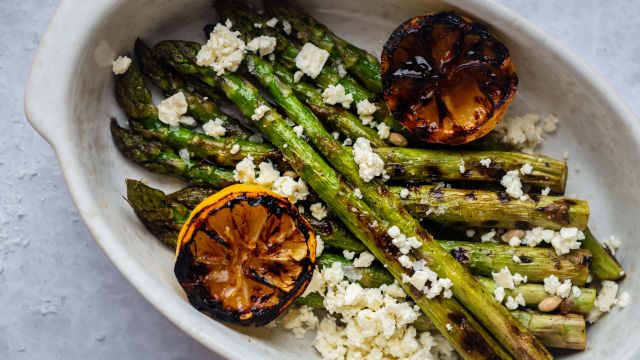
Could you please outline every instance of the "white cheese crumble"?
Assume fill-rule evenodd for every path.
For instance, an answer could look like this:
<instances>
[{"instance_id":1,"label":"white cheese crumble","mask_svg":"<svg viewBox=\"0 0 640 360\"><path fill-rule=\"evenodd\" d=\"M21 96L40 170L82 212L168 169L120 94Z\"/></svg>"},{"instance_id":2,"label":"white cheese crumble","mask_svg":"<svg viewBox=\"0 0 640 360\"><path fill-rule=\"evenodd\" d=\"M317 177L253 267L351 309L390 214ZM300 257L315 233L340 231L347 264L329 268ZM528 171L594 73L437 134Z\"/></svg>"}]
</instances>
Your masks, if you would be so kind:
<instances>
[{"instance_id":1,"label":"white cheese crumble","mask_svg":"<svg viewBox=\"0 0 640 360\"><path fill-rule=\"evenodd\" d=\"M346 250L343 250L343 256L348 260L353 260L355 256L355 252Z\"/></svg>"},{"instance_id":2,"label":"white cheese crumble","mask_svg":"<svg viewBox=\"0 0 640 360\"><path fill-rule=\"evenodd\" d=\"M541 118L538 114L527 114L526 115L513 117L504 119L493 131L492 136L501 142L509 145L515 149L528 153L532 153L548 134L555 132L559 121L555 116L551 115L540 122Z\"/></svg>"},{"instance_id":3,"label":"white cheese crumble","mask_svg":"<svg viewBox=\"0 0 640 360\"><path fill-rule=\"evenodd\" d=\"M341 104L344 108L348 109L353 101L353 94L347 94L345 88L340 84L336 85L328 85L322 93L323 101L328 104L331 105Z\"/></svg>"},{"instance_id":4,"label":"white cheese crumble","mask_svg":"<svg viewBox=\"0 0 640 360\"><path fill-rule=\"evenodd\" d=\"M522 262L520 257L517 255L513 255L512 260L515 264L516 263L520 264Z\"/></svg>"},{"instance_id":5,"label":"white cheese crumble","mask_svg":"<svg viewBox=\"0 0 640 360\"><path fill-rule=\"evenodd\" d=\"M488 232L482 235L481 236L480 238L482 243L491 242L495 242L496 231L493 229Z\"/></svg>"},{"instance_id":6,"label":"white cheese crumble","mask_svg":"<svg viewBox=\"0 0 640 360\"><path fill-rule=\"evenodd\" d=\"M381 139L385 140L389 138L391 132L391 128L387 125L385 123L381 123L376 126L376 127L378 134Z\"/></svg>"},{"instance_id":7,"label":"white cheese crumble","mask_svg":"<svg viewBox=\"0 0 640 360\"><path fill-rule=\"evenodd\" d=\"M253 26L258 29L262 28L263 24L261 23L254 23Z\"/></svg>"},{"instance_id":8,"label":"white cheese crumble","mask_svg":"<svg viewBox=\"0 0 640 360\"><path fill-rule=\"evenodd\" d=\"M410 258L406 255L401 255L402 256L398 257L398 260L401 265L406 268L413 268L413 263Z\"/></svg>"},{"instance_id":9,"label":"white cheese crumble","mask_svg":"<svg viewBox=\"0 0 640 360\"><path fill-rule=\"evenodd\" d=\"M277 41L275 37L267 36L262 35L253 39L246 45L247 49L255 53L257 53L262 57L271 54L275 51Z\"/></svg>"},{"instance_id":10,"label":"white cheese crumble","mask_svg":"<svg viewBox=\"0 0 640 360\"><path fill-rule=\"evenodd\" d=\"M290 35L292 30L292 26L291 26L290 22L285 19L286 20L282 20L282 24L285 34Z\"/></svg>"},{"instance_id":11,"label":"white cheese crumble","mask_svg":"<svg viewBox=\"0 0 640 360\"><path fill-rule=\"evenodd\" d=\"M453 329L453 327L451 323L446 323L445 325L448 331L452 331Z\"/></svg>"},{"instance_id":12,"label":"white cheese crumble","mask_svg":"<svg viewBox=\"0 0 640 360\"><path fill-rule=\"evenodd\" d=\"M230 153L234 155L237 154L240 150L240 146L239 144L235 144L231 147L230 152Z\"/></svg>"},{"instance_id":13,"label":"white cheese crumble","mask_svg":"<svg viewBox=\"0 0 640 360\"><path fill-rule=\"evenodd\" d=\"M505 294L505 289L502 287L498 287L494 290L493 294L496 300L500 303L504 300Z\"/></svg>"},{"instance_id":14,"label":"white cheese crumble","mask_svg":"<svg viewBox=\"0 0 640 360\"><path fill-rule=\"evenodd\" d=\"M492 160L490 158L480 159L480 164L485 167L488 168L490 167Z\"/></svg>"},{"instance_id":15,"label":"white cheese crumble","mask_svg":"<svg viewBox=\"0 0 640 360\"><path fill-rule=\"evenodd\" d=\"M223 136L226 134L226 127L225 129L223 120L222 120L218 118L209 121L202 126L203 130L204 131L206 135L216 138Z\"/></svg>"},{"instance_id":16,"label":"white cheese crumble","mask_svg":"<svg viewBox=\"0 0 640 360\"><path fill-rule=\"evenodd\" d=\"M310 209L312 216L318 220L322 220L323 219L328 215L327 210L323 205L323 204L318 202L318 203L311 204L309 209Z\"/></svg>"},{"instance_id":17,"label":"white cheese crumble","mask_svg":"<svg viewBox=\"0 0 640 360\"><path fill-rule=\"evenodd\" d=\"M365 182L369 182L377 176L380 176L384 174L384 163L380 156L374 152L368 140L362 137L357 139L353 147L352 154L353 154L354 160L359 167L359 175Z\"/></svg>"},{"instance_id":18,"label":"white cheese crumble","mask_svg":"<svg viewBox=\"0 0 640 360\"><path fill-rule=\"evenodd\" d=\"M506 173L501 180L501 185L505 187L505 190L508 195L513 198L521 198L524 194L522 188L522 184L519 177L519 170L511 170Z\"/></svg>"},{"instance_id":19,"label":"white cheese crumble","mask_svg":"<svg viewBox=\"0 0 640 360\"><path fill-rule=\"evenodd\" d=\"M293 130L297 137L302 137L304 132L304 129L302 125L298 125L293 127Z\"/></svg>"},{"instance_id":20,"label":"white cheese crumble","mask_svg":"<svg viewBox=\"0 0 640 360\"><path fill-rule=\"evenodd\" d=\"M316 235L316 256L320 256L322 253L324 249L324 242L320 235Z\"/></svg>"},{"instance_id":21,"label":"white cheese crumble","mask_svg":"<svg viewBox=\"0 0 640 360\"><path fill-rule=\"evenodd\" d=\"M588 315L586 320L593 324L596 321L605 313L610 311L616 305L621 308L623 308L629 304L631 300L631 295L627 292L622 292L618 298L616 298L619 288L619 286L615 282L606 280L602 282L600 291L598 292L598 296L594 303L594 306L592 310Z\"/></svg>"},{"instance_id":22,"label":"white cheese crumble","mask_svg":"<svg viewBox=\"0 0 640 360\"><path fill-rule=\"evenodd\" d=\"M560 282L559 278L554 275L550 275L550 276L543 279L544 285L544 290L551 295L556 295L562 298L567 298L571 295L577 293L576 291L572 289L573 287L570 279L566 279L564 282ZM579 287L577 291L580 291Z\"/></svg>"},{"instance_id":23,"label":"white cheese crumble","mask_svg":"<svg viewBox=\"0 0 640 360\"><path fill-rule=\"evenodd\" d=\"M184 149L179 150L179 155L184 162L188 164L190 163L190 157L189 152L187 149L183 148Z\"/></svg>"},{"instance_id":24,"label":"white cheese crumble","mask_svg":"<svg viewBox=\"0 0 640 360\"><path fill-rule=\"evenodd\" d=\"M221 75L228 71L233 72L237 70L243 59L246 46L244 42L240 38L240 32L236 31L231 31L232 23L228 19L225 24L217 23L210 35L209 39L205 45L201 47L197 55L196 61L197 65L210 67L215 71L217 75Z\"/></svg>"},{"instance_id":25,"label":"white cheese crumble","mask_svg":"<svg viewBox=\"0 0 640 360\"><path fill-rule=\"evenodd\" d=\"M192 117L182 116L188 112L188 104L184 95L182 92L178 92L170 97L165 99L157 106L158 112L158 117L160 121L172 127L177 127L180 123L184 123L186 125L191 125L194 121Z\"/></svg>"},{"instance_id":26,"label":"white cheese crumble","mask_svg":"<svg viewBox=\"0 0 640 360\"><path fill-rule=\"evenodd\" d=\"M252 120L257 121L258 121L264 117L266 113L270 110L269 107L263 104L263 105L258 106L254 111L253 115L251 117Z\"/></svg>"},{"instance_id":27,"label":"white cheese crumble","mask_svg":"<svg viewBox=\"0 0 640 360\"><path fill-rule=\"evenodd\" d=\"M353 266L357 268L365 268L370 266L375 259L375 257L370 253L366 251L361 253L360 254L353 262Z\"/></svg>"},{"instance_id":28,"label":"white cheese crumble","mask_svg":"<svg viewBox=\"0 0 640 360\"><path fill-rule=\"evenodd\" d=\"M566 254L575 249L579 249L581 245L581 242L585 237L584 233L575 227L565 227L560 229L560 231L556 231L549 229L544 229L540 227L525 231L525 235L521 243L530 247L535 247L543 241L552 245L558 255Z\"/></svg>"},{"instance_id":29,"label":"white cheese crumble","mask_svg":"<svg viewBox=\"0 0 640 360\"><path fill-rule=\"evenodd\" d=\"M420 247L421 243L414 237L406 237L406 235L402 234L398 226L394 225L387 230L387 234L392 238L392 243L399 249L402 254L408 254L412 249L416 249Z\"/></svg>"},{"instance_id":30,"label":"white cheese crumble","mask_svg":"<svg viewBox=\"0 0 640 360\"><path fill-rule=\"evenodd\" d=\"M354 194L358 199L362 199L362 197L363 197L360 189L359 188L355 188L354 190Z\"/></svg>"},{"instance_id":31,"label":"white cheese crumble","mask_svg":"<svg viewBox=\"0 0 640 360\"><path fill-rule=\"evenodd\" d=\"M376 105L370 102L370 101L366 99L361 101L356 104L357 112L361 120L363 125L370 125L373 120L373 115L377 109Z\"/></svg>"},{"instance_id":32,"label":"white cheese crumble","mask_svg":"<svg viewBox=\"0 0 640 360\"><path fill-rule=\"evenodd\" d=\"M255 166L252 156L248 156L236 164L234 171L234 180L247 184L256 184L272 190L280 195L286 197L293 203L306 199L309 193L306 183L301 179L296 180L289 176L281 176L278 170L274 168L272 164L267 162L263 162L258 165L259 169L259 175L256 179Z\"/></svg>"},{"instance_id":33,"label":"white cheese crumble","mask_svg":"<svg viewBox=\"0 0 640 360\"><path fill-rule=\"evenodd\" d=\"M125 73L131 65L132 61L129 57L125 56L118 56L112 63L112 70L115 75L121 75Z\"/></svg>"},{"instance_id":34,"label":"white cheese crumble","mask_svg":"<svg viewBox=\"0 0 640 360\"><path fill-rule=\"evenodd\" d=\"M550 187L546 186L548 187L546 187L541 191L541 195L545 196L549 195L551 191Z\"/></svg>"},{"instance_id":35,"label":"white cheese crumble","mask_svg":"<svg viewBox=\"0 0 640 360\"><path fill-rule=\"evenodd\" d=\"M465 172L465 160L461 158L459 162L459 172L462 174L466 173Z\"/></svg>"},{"instance_id":36,"label":"white cheese crumble","mask_svg":"<svg viewBox=\"0 0 640 360\"><path fill-rule=\"evenodd\" d=\"M274 17L270 19L265 23L268 27L274 28L278 22L278 19Z\"/></svg>"},{"instance_id":37,"label":"white cheese crumble","mask_svg":"<svg viewBox=\"0 0 640 360\"><path fill-rule=\"evenodd\" d=\"M281 323L284 329L291 330L295 337L299 339L303 339L308 331L316 329L319 323L319 319L313 312L309 306L304 305L299 307L290 309L282 316Z\"/></svg>"},{"instance_id":38,"label":"white cheese crumble","mask_svg":"<svg viewBox=\"0 0 640 360\"><path fill-rule=\"evenodd\" d=\"M524 163L526 164L523 164L520 170L520 173L523 175L529 175L531 174L533 170L533 166L529 163Z\"/></svg>"},{"instance_id":39,"label":"white cheese crumble","mask_svg":"<svg viewBox=\"0 0 640 360\"><path fill-rule=\"evenodd\" d=\"M293 76L294 80L294 83L299 83L302 78L304 75L305 74L301 71L296 71Z\"/></svg>"},{"instance_id":40,"label":"white cheese crumble","mask_svg":"<svg viewBox=\"0 0 640 360\"><path fill-rule=\"evenodd\" d=\"M475 236L476 232L474 229L467 229L465 233L468 238L471 238Z\"/></svg>"},{"instance_id":41,"label":"white cheese crumble","mask_svg":"<svg viewBox=\"0 0 640 360\"><path fill-rule=\"evenodd\" d=\"M527 282L527 276L523 276L518 273L512 275L509 269L506 266L497 273L492 272L492 276L494 281L495 281L497 286L508 289L514 289L514 287Z\"/></svg>"},{"instance_id":42,"label":"white cheese crumble","mask_svg":"<svg viewBox=\"0 0 640 360\"><path fill-rule=\"evenodd\" d=\"M403 199L407 199L409 197L410 193L409 189L405 188L402 188L400 192L400 197Z\"/></svg>"},{"instance_id":43,"label":"white cheese crumble","mask_svg":"<svg viewBox=\"0 0 640 360\"><path fill-rule=\"evenodd\" d=\"M330 54L326 50L318 48L318 47L310 43L305 43L295 59L295 66L305 74L315 79L320 73Z\"/></svg>"},{"instance_id":44,"label":"white cheese crumble","mask_svg":"<svg viewBox=\"0 0 640 360\"><path fill-rule=\"evenodd\" d=\"M345 146L351 146L353 143L352 139L347 137L343 142L342 145Z\"/></svg>"},{"instance_id":45,"label":"white cheese crumble","mask_svg":"<svg viewBox=\"0 0 640 360\"><path fill-rule=\"evenodd\" d=\"M525 302L523 295L519 292L515 299L511 296L508 296L507 300L505 304L505 307L510 310L516 310L519 306L523 306L524 307L526 305Z\"/></svg>"},{"instance_id":46,"label":"white cheese crumble","mask_svg":"<svg viewBox=\"0 0 640 360\"><path fill-rule=\"evenodd\" d=\"M615 255L616 251L620 248L622 244L620 240L615 236L612 235L607 237L603 240L603 243L610 251L612 255Z\"/></svg>"},{"instance_id":47,"label":"white cheese crumble","mask_svg":"<svg viewBox=\"0 0 640 360\"><path fill-rule=\"evenodd\" d=\"M347 74L347 72L343 64L341 63L339 63L336 67L335 71L336 70L340 78L344 78Z\"/></svg>"}]
</instances>

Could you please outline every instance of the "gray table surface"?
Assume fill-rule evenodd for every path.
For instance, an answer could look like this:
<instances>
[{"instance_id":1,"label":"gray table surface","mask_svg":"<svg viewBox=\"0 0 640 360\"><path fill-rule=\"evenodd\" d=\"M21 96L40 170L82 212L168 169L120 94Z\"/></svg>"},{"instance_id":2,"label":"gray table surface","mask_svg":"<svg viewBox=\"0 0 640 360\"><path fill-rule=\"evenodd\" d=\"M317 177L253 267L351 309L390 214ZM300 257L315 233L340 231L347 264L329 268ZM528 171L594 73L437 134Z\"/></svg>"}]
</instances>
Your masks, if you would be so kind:
<instances>
[{"instance_id":1,"label":"gray table surface","mask_svg":"<svg viewBox=\"0 0 640 360\"><path fill-rule=\"evenodd\" d=\"M112 265L88 233L71 200L53 152L45 141L39 137L26 121L23 110L24 85L33 54L40 37L59 0L1 0L0 5L0 73L0 121L5 127L0 133L0 310L0 359L215 359L219 358L183 333L146 302ZM581 56L612 84L636 114L640 112L640 1L557 0L501 0L507 5L557 37Z\"/></svg>"}]
</instances>

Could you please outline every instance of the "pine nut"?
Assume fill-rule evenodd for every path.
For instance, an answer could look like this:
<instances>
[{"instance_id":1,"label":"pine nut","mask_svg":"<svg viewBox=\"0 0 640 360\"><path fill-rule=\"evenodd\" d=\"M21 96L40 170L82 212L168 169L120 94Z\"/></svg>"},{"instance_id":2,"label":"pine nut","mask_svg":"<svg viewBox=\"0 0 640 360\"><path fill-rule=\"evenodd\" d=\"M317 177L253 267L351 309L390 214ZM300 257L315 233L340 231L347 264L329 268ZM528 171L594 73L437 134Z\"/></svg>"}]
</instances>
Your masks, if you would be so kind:
<instances>
[{"instance_id":1,"label":"pine nut","mask_svg":"<svg viewBox=\"0 0 640 360\"><path fill-rule=\"evenodd\" d=\"M559 306L563 299L558 296L551 296L542 300L538 305L538 307L539 311L544 312L550 312L554 310Z\"/></svg>"},{"instance_id":2,"label":"pine nut","mask_svg":"<svg viewBox=\"0 0 640 360\"><path fill-rule=\"evenodd\" d=\"M505 242L509 242L512 238L516 237L520 239L521 239L525 236L525 232L523 230L517 229L513 229L508 231L501 236L501 239Z\"/></svg>"},{"instance_id":3,"label":"pine nut","mask_svg":"<svg viewBox=\"0 0 640 360\"><path fill-rule=\"evenodd\" d=\"M390 134L388 140L394 145L400 147L405 147L408 145L408 141L402 134L396 133L395 132Z\"/></svg>"},{"instance_id":4,"label":"pine nut","mask_svg":"<svg viewBox=\"0 0 640 360\"><path fill-rule=\"evenodd\" d=\"M292 170L288 170L283 173L283 176L288 176L294 179L297 179L299 176L296 172Z\"/></svg>"}]
</instances>

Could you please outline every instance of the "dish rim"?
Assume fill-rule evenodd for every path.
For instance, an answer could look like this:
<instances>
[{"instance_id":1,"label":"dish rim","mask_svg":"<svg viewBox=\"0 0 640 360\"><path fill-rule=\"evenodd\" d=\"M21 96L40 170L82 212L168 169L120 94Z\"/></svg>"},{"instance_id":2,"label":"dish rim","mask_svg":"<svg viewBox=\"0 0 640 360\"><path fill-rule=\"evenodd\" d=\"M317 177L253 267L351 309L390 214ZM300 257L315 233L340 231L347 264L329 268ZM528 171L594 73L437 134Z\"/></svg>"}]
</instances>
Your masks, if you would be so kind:
<instances>
[{"instance_id":1,"label":"dish rim","mask_svg":"<svg viewBox=\"0 0 640 360\"><path fill-rule=\"evenodd\" d=\"M210 336L199 328L200 319L182 308L176 298L162 296L165 291L159 290L158 281L147 273L139 262L127 252L124 244L109 240L114 236L104 218L100 216L100 204L84 194L89 192L85 185L83 170L76 158L74 143L65 132L70 114L66 97L74 88L72 61L64 61L59 58L70 60L77 59L84 49L76 44L85 44L93 25L99 22L102 16L120 5L125 0L96 0L89 2L78 0L62 0L44 32L30 68L25 89L24 107L27 119L36 132L46 140L53 149L60 166L73 201L92 236L118 270L149 303L184 332L214 352L227 359L242 359L232 346L219 344ZM517 24L520 34L543 46L546 51L571 68L584 84L613 109L612 117L623 122L632 133L632 137L640 144L640 126L636 117L615 90L584 60L554 37L539 28L528 19L503 5L490 0L443 0L443 2L469 12L477 11L490 12L493 19L506 24ZM84 9L82 18L74 17L74 22L64 22L72 15L78 13L80 8ZM80 31L67 31L69 27ZM56 123L54 119L65 119ZM49 95L44 100L42 94Z\"/></svg>"}]
</instances>

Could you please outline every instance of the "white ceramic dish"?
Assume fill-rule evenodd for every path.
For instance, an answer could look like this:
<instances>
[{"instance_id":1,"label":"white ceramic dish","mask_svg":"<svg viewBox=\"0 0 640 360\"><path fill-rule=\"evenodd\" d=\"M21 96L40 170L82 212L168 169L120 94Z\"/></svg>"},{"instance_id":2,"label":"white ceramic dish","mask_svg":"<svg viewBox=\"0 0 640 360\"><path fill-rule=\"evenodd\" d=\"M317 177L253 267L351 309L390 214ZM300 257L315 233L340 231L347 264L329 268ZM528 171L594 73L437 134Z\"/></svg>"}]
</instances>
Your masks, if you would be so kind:
<instances>
[{"instance_id":1,"label":"white ceramic dish","mask_svg":"<svg viewBox=\"0 0 640 360\"><path fill-rule=\"evenodd\" d=\"M46 31L36 55L26 91L26 111L30 122L55 150L77 207L96 240L128 280L155 306L182 329L211 349L230 359L296 359L316 356L308 343L294 340L289 334L228 327L201 315L188 304L172 274L172 252L153 238L141 225L123 199L125 178L145 179L166 189L176 188L179 183L155 176L126 161L113 146L108 129L109 117L124 118L113 97L113 77L109 65L115 55L129 52L136 36L152 41L166 38L202 39L201 26L216 19L208 0L92 0L64 0ZM319 3L309 0L301 0L300 4L339 33L363 47L376 52L396 25L414 15L441 9L456 9L490 25L509 46L517 66L520 82L516 103L509 114L531 110L558 115L561 120L559 132L546 142L543 152L559 157L565 149L571 155L568 193L590 200L592 210L592 226L598 235L617 234L625 241L622 261L629 275L623 287L638 297L640 286L635 259L640 256L640 248L634 235L640 232L636 211L640 206L640 173L637 160L640 156L640 128L636 119L606 83L573 54L520 16L493 2L481 0L385 1L332 0ZM564 356L578 359L593 358L630 359L640 357L639 344L632 335L640 318L640 301L621 311L615 310L589 330L589 351Z\"/></svg>"}]
</instances>

